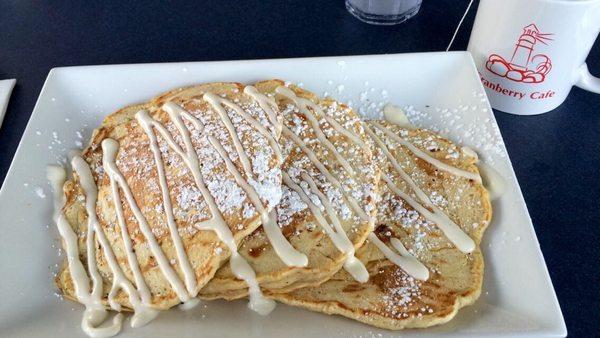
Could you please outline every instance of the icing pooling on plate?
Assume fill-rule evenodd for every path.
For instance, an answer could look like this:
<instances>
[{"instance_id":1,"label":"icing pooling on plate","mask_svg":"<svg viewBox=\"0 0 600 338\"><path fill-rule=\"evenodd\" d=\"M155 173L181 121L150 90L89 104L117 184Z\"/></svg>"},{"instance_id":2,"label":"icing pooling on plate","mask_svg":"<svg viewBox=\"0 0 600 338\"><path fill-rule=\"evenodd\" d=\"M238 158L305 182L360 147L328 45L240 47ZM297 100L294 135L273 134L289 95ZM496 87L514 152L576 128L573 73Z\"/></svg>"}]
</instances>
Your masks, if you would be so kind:
<instances>
[{"instance_id":1,"label":"icing pooling on plate","mask_svg":"<svg viewBox=\"0 0 600 338\"><path fill-rule=\"evenodd\" d=\"M113 319L112 325L102 328L97 328L105 319L108 314L103 305L100 298L102 290L94 292L90 292L90 281L83 265L79 258L78 239L77 235L71 227L62 209L65 203L65 197L62 191L66 178L66 173L62 167L50 166L47 169L47 177L51 184L54 192L55 208L54 218L61 236L67 257L67 262L73 283L77 300L85 306L85 310L82 320L81 327L88 336L93 337L110 337L116 335L121 329L123 317L119 312Z\"/></svg>"}]
</instances>

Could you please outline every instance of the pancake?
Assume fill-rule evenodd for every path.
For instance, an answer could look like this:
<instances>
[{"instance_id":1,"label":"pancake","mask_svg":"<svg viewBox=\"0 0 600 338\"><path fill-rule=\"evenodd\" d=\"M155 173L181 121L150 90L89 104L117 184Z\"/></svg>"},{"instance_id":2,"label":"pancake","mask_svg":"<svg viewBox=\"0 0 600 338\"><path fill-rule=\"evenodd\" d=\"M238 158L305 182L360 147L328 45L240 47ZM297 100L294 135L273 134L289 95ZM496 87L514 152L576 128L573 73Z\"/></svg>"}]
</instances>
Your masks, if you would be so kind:
<instances>
[{"instance_id":1,"label":"pancake","mask_svg":"<svg viewBox=\"0 0 600 338\"><path fill-rule=\"evenodd\" d=\"M268 81L255 84L256 88L267 95L274 97L283 115L283 129L280 145L286 158L282 167L283 177L283 199L276 209L278 225L295 252L291 255L283 254L275 247L262 226L244 240L239 250L257 273L257 278L263 291L268 295L322 283L343 267L356 279L365 281L368 276L364 266L354 256L355 249L361 246L373 228L375 212L376 190L379 174L360 119L350 108L333 100L319 98L311 92L292 85L285 87L281 81ZM224 298L233 299L244 297L248 293L246 285L234 277L229 266L223 266L200 293L200 297L206 299ZM364 146L354 144L351 138L357 138ZM285 256L293 257L286 262Z\"/></svg>"},{"instance_id":2,"label":"pancake","mask_svg":"<svg viewBox=\"0 0 600 338\"><path fill-rule=\"evenodd\" d=\"M273 302L263 298L252 270L236 249L244 238L256 230L281 199L281 164L283 159L277 143L281 128L281 116L276 105L261 105L266 96L246 94L253 89L237 83L212 83L174 90L141 105L127 107L108 116L94 133L89 145L82 154L73 157L73 178L64 184L64 206L61 214L57 215L64 247L68 257L56 281L64 296L87 305L83 326L95 331L105 315L104 307L116 310L134 310L140 317L137 323L149 320L155 310L164 310L181 303L192 306L200 289L211 279L219 267L229 258L238 278L251 288L251 307L264 314L272 308ZM62 178L56 167L49 174L59 189Z\"/></svg>"},{"instance_id":3,"label":"pancake","mask_svg":"<svg viewBox=\"0 0 600 338\"><path fill-rule=\"evenodd\" d=\"M369 121L367 130L376 145L377 158L383 174L379 186L381 198L377 205L377 229L357 252L357 256L367 267L370 277L367 283L358 283L342 269L329 280L317 287L303 288L284 294L271 295L275 300L315 311L345 316L384 329L420 328L444 323L452 319L460 308L473 303L480 295L483 276L483 260L479 245L482 236L491 218L491 207L487 192L481 183L473 152L462 148L426 130L409 130L381 121ZM420 275L416 264L422 264L428 271L427 276Z\"/></svg>"}]
</instances>

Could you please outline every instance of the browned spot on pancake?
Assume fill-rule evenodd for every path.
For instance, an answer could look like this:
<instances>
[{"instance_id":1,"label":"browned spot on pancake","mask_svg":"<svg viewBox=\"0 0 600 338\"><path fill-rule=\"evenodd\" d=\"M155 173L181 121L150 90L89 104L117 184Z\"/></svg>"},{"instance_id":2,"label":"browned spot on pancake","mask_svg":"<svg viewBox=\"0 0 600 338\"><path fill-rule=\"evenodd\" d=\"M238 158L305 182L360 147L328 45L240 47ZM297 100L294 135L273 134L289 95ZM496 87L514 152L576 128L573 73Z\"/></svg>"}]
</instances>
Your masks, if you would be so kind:
<instances>
[{"instance_id":1,"label":"browned spot on pancake","mask_svg":"<svg viewBox=\"0 0 600 338\"><path fill-rule=\"evenodd\" d=\"M196 276L202 276L211 275L213 271L214 267L211 263L210 265L208 261L207 263L200 266L196 271Z\"/></svg>"},{"instance_id":2,"label":"browned spot on pancake","mask_svg":"<svg viewBox=\"0 0 600 338\"><path fill-rule=\"evenodd\" d=\"M364 290L365 288L359 284L352 284L348 285L342 289L342 292L356 292Z\"/></svg>"},{"instance_id":3,"label":"browned spot on pancake","mask_svg":"<svg viewBox=\"0 0 600 338\"><path fill-rule=\"evenodd\" d=\"M154 256L149 256L147 261L143 268L142 267L143 272L145 272L157 266L157 262Z\"/></svg>"},{"instance_id":4,"label":"browned spot on pancake","mask_svg":"<svg viewBox=\"0 0 600 338\"><path fill-rule=\"evenodd\" d=\"M255 258L259 257L266 248L267 246L267 244L265 243L257 247L251 248L249 250L249 255Z\"/></svg>"},{"instance_id":5,"label":"browned spot on pancake","mask_svg":"<svg viewBox=\"0 0 600 338\"><path fill-rule=\"evenodd\" d=\"M381 291L385 292L385 291L393 286L392 284L394 283L393 278L390 278L390 267L381 267L380 272L375 274L370 277L370 279L374 285L376 285Z\"/></svg>"},{"instance_id":6,"label":"browned spot on pancake","mask_svg":"<svg viewBox=\"0 0 600 338\"><path fill-rule=\"evenodd\" d=\"M375 233L379 239L385 243L389 242L392 235L391 228L388 226L384 224L378 224L375 230Z\"/></svg>"},{"instance_id":7,"label":"browned spot on pancake","mask_svg":"<svg viewBox=\"0 0 600 338\"><path fill-rule=\"evenodd\" d=\"M415 164L427 174L428 176L433 177L437 176L439 172L437 168L428 162L417 157L415 159Z\"/></svg>"},{"instance_id":8,"label":"browned spot on pancake","mask_svg":"<svg viewBox=\"0 0 600 338\"><path fill-rule=\"evenodd\" d=\"M296 228L293 223L283 227L282 229L282 233L285 238L289 240L290 237L295 233L296 229Z\"/></svg>"}]
</instances>

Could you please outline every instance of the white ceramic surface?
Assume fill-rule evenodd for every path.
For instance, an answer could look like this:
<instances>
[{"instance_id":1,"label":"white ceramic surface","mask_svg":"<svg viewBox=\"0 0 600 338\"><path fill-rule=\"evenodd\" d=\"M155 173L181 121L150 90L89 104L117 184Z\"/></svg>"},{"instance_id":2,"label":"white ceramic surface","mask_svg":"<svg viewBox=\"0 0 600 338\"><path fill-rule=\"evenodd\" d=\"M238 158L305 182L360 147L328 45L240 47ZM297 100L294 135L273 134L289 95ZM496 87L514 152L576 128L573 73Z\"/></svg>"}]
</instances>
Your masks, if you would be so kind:
<instances>
[{"instance_id":1,"label":"white ceramic surface","mask_svg":"<svg viewBox=\"0 0 600 338\"><path fill-rule=\"evenodd\" d=\"M476 20L473 27L468 48L474 58L493 108L510 113L522 115L532 115L547 112L562 104L574 85L596 93L600 93L600 79L591 75L585 63L586 58L600 31L600 0L482 0L479 5Z\"/></svg>"},{"instance_id":2,"label":"white ceramic surface","mask_svg":"<svg viewBox=\"0 0 600 338\"><path fill-rule=\"evenodd\" d=\"M53 69L48 76L0 193L0 224L2 236L0 243L0 337L84 337L79 326L83 309L80 305L56 297L52 273L58 270L58 234L51 220L52 205L50 190L45 178L45 165L63 160L69 149L82 145L105 115L125 105L136 103L173 87L201 82L231 80L247 82L276 77L303 84L308 89L346 101L370 115L382 104L388 101L400 105L412 105L419 112L409 109L409 115L416 124L436 129L450 138L473 147L487 163L491 163L508 182L507 193L494 203L494 219L482 243L486 264L485 280L482 295L475 305L464 309L449 324L429 329L394 332L373 328L341 317L324 315L281 305L269 317L262 317L246 309L246 301L228 302L206 302L190 312L175 310L163 313L155 321L140 329L131 329L126 321L121 337L310 337L348 337L427 336L516 337L520 336L553 337L566 335L565 324L519 187L470 54L463 52L271 60L74 67Z\"/></svg>"},{"instance_id":3,"label":"white ceramic surface","mask_svg":"<svg viewBox=\"0 0 600 338\"><path fill-rule=\"evenodd\" d=\"M15 84L16 84L16 79L10 79L8 80L0 80L0 128L2 125L3 119L7 108L9 99Z\"/></svg>"}]
</instances>

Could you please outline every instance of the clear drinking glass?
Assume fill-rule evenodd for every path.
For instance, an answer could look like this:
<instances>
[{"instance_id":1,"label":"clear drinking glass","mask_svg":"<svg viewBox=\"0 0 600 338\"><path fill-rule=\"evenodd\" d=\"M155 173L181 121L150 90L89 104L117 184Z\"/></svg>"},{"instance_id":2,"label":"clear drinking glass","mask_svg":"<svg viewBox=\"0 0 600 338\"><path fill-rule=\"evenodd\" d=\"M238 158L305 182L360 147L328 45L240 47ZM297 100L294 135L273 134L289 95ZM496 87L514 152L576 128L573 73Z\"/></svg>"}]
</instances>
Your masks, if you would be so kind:
<instances>
[{"instance_id":1,"label":"clear drinking glass","mask_svg":"<svg viewBox=\"0 0 600 338\"><path fill-rule=\"evenodd\" d=\"M384 25L392 25L401 23L417 14L421 6L422 0L346 0L345 2L347 10L358 19L369 24Z\"/></svg>"}]
</instances>

